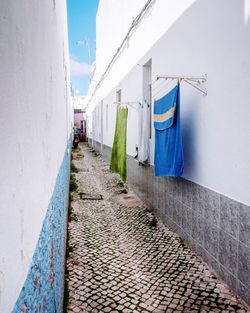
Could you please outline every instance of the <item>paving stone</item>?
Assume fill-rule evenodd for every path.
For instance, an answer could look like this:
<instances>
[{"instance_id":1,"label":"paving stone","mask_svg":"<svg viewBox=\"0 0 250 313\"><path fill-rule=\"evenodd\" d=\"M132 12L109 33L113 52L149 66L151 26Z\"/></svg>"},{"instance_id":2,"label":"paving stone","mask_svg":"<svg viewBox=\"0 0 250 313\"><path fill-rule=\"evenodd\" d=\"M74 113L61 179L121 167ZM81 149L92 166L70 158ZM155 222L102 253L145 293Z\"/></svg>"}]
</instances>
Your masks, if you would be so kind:
<instances>
[{"instance_id":1,"label":"paving stone","mask_svg":"<svg viewBox=\"0 0 250 313\"><path fill-rule=\"evenodd\" d=\"M107 307L102 310L102 311L106 313L107 312L113 311L112 310L112 308L108 307Z\"/></svg>"},{"instance_id":2,"label":"paving stone","mask_svg":"<svg viewBox=\"0 0 250 313\"><path fill-rule=\"evenodd\" d=\"M138 198L128 186L124 187L116 174L109 172L109 166L99 157L95 157L87 145L80 145L82 157L73 158L73 162L79 170L75 175L80 189L71 195L71 204L72 210L77 219L69 220L68 227L69 235L68 246L71 247L66 263L69 298L68 302L67 311L72 313L87 312L95 313L102 312L118 313L161 312L174 313L183 312L190 313L205 312L226 313L230 312L243 313L250 312L222 281L214 276L209 269L180 238L159 220ZM103 200L82 200L78 192L89 194L101 194ZM126 187L127 195L135 198L135 202L128 201L120 191Z\"/></svg>"}]
</instances>

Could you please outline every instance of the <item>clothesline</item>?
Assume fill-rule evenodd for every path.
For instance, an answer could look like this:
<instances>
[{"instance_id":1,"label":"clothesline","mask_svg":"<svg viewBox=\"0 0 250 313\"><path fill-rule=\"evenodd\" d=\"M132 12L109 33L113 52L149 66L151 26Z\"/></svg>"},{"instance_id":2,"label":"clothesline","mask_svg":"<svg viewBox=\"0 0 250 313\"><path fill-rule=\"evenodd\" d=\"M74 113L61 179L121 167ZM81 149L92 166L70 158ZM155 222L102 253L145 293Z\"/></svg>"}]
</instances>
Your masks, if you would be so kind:
<instances>
[{"instance_id":1,"label":"clothesline","mask_svg":"<svg viewBox=\"0 0 250 313\"><path fill-rule=\"evenodd\" d=\"M138 101L134 101L132 102L114 102L114 104L116 104L118 106L124 106L122 105L127 106L129 106L134 109L137 110L139 109L133 106L133 104L135 104L139 105L141 103Z\"/></svg>"},{"instance_id":2,"label":"clothesline","mask_svg":"<svg viewBox=\"0 0 250 313\"><path fill-rule=\"evenodd\" d=\"M162 80L160 84L159 84L154 88L152 90L152 97L153 99L161 93L173 80L172 78L172 80L166 83L166 82ZM159 87L160 85L160 89Z\"/></svg>"},{"instance_id":3,"label":"clothesline","mask_svg":"<svg viewBox=\"0 0 250 313\"><path fill-rule=\"evenodd\" d=\"M200 86L204 84L207 80L207 76L206 74L202 76L194 76L176 75L158 75L155 80L152 84L153 85L158 81L161 79L163 79L166 81L170 79L171 80L170 82L174 80L178 80L179 82L179 83L183 81L187 83L193 87L201 92L205 96L207 95L207 91L206 88L201 88ZM162 86L161 91L163 88ZM159 93L158 91L157 94ZM165 84L164 86L166 86ZM155 88L157 88L156 86Z\"/></svg>"}]
</instances>

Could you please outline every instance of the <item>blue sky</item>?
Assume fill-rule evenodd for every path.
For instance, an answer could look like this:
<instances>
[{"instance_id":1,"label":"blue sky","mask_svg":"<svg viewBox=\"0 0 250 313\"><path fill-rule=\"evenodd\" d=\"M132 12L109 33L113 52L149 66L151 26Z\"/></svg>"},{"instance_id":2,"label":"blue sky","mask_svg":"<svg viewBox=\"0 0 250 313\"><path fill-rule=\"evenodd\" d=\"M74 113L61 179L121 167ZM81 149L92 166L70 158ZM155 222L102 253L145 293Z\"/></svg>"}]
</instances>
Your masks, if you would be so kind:
<instances>
[{"instance_id":1,"label":"blue sky","mask_svg":"<svg viewBox=\"0 0 250 313\"><path fill-rule=\"evenodd\" d=\"M68 20L69 46L70 57L71 73L71 80L72 86L74 90L75 95L85 95L88 89L90 64L95 60L95 34L96 30L95 28L96 16L99 0L67 0Z\"/></svg>"}]
</instances>

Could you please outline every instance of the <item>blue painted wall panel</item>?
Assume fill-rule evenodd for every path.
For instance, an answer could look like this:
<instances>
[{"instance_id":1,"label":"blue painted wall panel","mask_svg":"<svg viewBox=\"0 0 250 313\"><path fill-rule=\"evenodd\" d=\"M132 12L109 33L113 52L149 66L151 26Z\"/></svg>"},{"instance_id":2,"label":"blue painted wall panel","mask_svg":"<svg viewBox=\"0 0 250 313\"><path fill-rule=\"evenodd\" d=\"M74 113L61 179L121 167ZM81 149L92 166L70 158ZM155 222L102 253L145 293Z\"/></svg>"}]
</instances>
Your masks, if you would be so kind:
<instances>
[{"instance_id":1,"label":"blue painted wall panel","mask_svg":"<svg viewBox=\"0 0 250 313\"><path fill-rule=\"evenodd\" d=\"M66 150L65 155L58 174L54 190L46 215L35 251L29 272L13 311L13 313L44 312L52 313L57 312L61 312L63 299L65 248L67 211L69 186L70 154Z\"/></svg>"}]
</instances>

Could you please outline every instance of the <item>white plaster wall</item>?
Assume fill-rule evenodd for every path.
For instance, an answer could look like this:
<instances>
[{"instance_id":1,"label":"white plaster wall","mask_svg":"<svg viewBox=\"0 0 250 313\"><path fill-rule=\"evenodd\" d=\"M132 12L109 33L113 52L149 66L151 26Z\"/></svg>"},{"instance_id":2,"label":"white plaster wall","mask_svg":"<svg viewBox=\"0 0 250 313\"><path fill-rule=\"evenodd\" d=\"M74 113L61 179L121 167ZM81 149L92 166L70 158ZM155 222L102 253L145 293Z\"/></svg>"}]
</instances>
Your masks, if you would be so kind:
<instances>
[{"instance_id":1,"label":"white plaster wall","mask_svg":"<svg viewBox=\"0 0 250 313\"><path fill-rule=\"evenodd\" d=\"M0 312L9 313L14 306L27 274L54 186L57 174L63 158L70 132L72 118L69 99L67 26L66 13L66 1L30 1L2 0L1 4L0 17L0 93L1 97L0 112L0 140L1 144L0 161L0 287Z\"/></svg>"},{"instance_id":2,"label":"white plaster wall","mask_svg":"<svg viewBox=\"0 0 250 313\"><path fill-rule=\"evenodd\" d=\"M126 99L122 96L123 101L133 100L140 97L142 73L139 73L138 68L152 58L152 71L153 81L160 74L208 75L206 86L208 90L208 96L204 97L197 91L183 82L181 86L181 112L185 165L184 177L248 205L250 204L249 184L250 178L250 108L249 97L250 75L250 9L249 0L218 0L183 1L181 2L156 0L150 14L141 25L131 38L129 46L118 59L107 77L89 105L89 113L100 98L106 103L115 98L115 91L122 88L122 94L126 94ZM128 121L128 153L132 155L137 138L133 131L137 113L129 110L129 114L133 115L133 122ZM109 130L104 137L104 142L112 147L113 133L109 126ZM109 10L109 24L113 22L113 8L103 5L102 10ZM109 119L112 130L114 124L115 114L111 114ZM156 95L157 98L167 92L171 84ZM153 161L154 143L152 139L151 146L151 160ZM97 25L104 28L107 22L99 21ZM102 61L100 58L97 63L97 68ZM153 97L156 86L154 83L153 88ZM126 14L125 10L120 14Z\"/></svg>"},{"instance_id":3,"label":"white plaster wall","mask_svg":"<svg viewBox=\"0 0 250 313\"><path fill-rule=\"evenodd\" d=\"M99 66L96 68L97 74L102 74L119 45L126 34L133 20L140 11L145 4L145 0L125 0L121 1L113 0L101 0L99 4L96 21L96 62Z\"/></svg>"},{"instance_id":4,"label":"white plaster wall","mask_svg":"<svg viewBox=\"0 0 250 313\"><path fill-rule=\"evenodd\" d=\"M108 78L103 83L89 106L91 108L92 104L102 100L114 87L132 68L141 58L177 19L196 1L194 0L184 0L180 1L170 0L156 0L151 8L141 22L139 26L130 38L123 52L113 66ZM146 0L101 0L99 6L96 21L96 70L92 82L85 100L88 103L96 82L100 80L101 77L127 32L133 20L140 12L146 3Z\"/></svg>"},{"instance_id":5,"label":"white plaster wall","mask_svg":"<svg viewBox=\"0 0 250 313\"><path fill-rule=\"evenodd\" d=\"M104 102L103 113L103 143L108 146L112 146L113 142L115 128L116 112L116 103L115 105L116 98L116 94L114 89L114 92L109 95L104 99L103 104ZM108 119L107 116L107 111L108 113ZM117 87L118 91L119 87Z\"/></svg>"}]
</instances>

